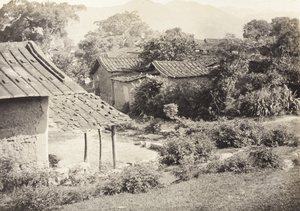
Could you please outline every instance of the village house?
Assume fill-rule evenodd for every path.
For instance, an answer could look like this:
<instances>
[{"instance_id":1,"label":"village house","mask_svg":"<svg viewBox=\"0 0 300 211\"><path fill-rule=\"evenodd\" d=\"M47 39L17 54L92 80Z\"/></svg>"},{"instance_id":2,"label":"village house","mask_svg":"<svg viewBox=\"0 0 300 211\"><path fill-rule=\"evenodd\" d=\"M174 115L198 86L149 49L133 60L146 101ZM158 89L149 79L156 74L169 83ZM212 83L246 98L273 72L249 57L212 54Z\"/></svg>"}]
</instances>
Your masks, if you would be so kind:
<instances>
[{"instance_id":1,"label":"village house","mask_svg":"<svg viewBox=\"0 0 300 211\"><path fill-rule=\"evenodd\" d=\"M95 94L100 96L100 97L111 105L118 109L122 109L125 104L128 103L130 104L133 100L131 93L134 87L134 83L146 77L147 73L143 71L144 69L140 67L142 60L136 57L122 57L118 58L116 57L100 56L97 60L94 67L90 72L90 74L93 80L93 89Z\"/></svg>"},{"instance_id":2,"label":"village house","mask_svg":"<svg viewBox=\"0 0 300 211\"><path fill-rule=\"evenodd\" d=\"M213 63L209 63L208 64L206 60L198 60L196 61L153 61L150 67L151 71L157 71L161 77L163 77L167 78L171 81L176 82L188 82L193 81L203 85L208 84L211 82L209 78L209 76L213 74L213 71L217 65L214 60Z\"/></svg>"},{"instance_id":3,"label":"village house","mask_svg":"<svg viewBox=\"0 0 300 211\"><path fill-rule=\"evenodd\" d=\"M194 81L204 85L210 83L209 77L208 76L212 74L212 70L217 66L217 62L215 58L210 56L203 56L195 61L153 61L147 69L140 67L142 60L138 58L132 58L124 57L120 58L114 57L100 56L97 60L95 66L90 72L93 82L94 93L118 109L122 109L126 110L125 107L131 104L134 99L133 92L134 86L148 75L159 75L167 78L172 81Z\"/></svg>"},{"instance_id":4,"label":"village house","mask_svg":"<svg viewBox=\"0 0 300 211\"><path fill-rule=\"evenodd\" d=\"M0 43L0 151L0 160L9 159L19 163L20 167L44 168L48 167L48 123L49 117L63 131L81 130L82 131L104 127L111 126L112 135L114 135L114 125L128 121L129 117L123 114L95 95L86 91L61 71L49 60L45 56L34 42L29 41L27 42L16 42Z\"/></svg>"}]
</instances>

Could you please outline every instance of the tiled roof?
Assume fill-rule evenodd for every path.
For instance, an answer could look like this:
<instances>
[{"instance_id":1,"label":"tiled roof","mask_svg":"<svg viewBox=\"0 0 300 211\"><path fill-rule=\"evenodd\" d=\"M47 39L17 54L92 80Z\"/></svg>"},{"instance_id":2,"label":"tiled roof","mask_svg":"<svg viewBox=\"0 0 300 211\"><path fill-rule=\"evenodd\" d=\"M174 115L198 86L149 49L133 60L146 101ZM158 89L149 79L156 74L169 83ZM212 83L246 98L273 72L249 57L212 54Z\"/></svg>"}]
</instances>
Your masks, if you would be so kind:
<instances>
[{"instance_id":1,"label":"tiled roof","mask_svg":"<svg viewBox=\"0 0 300 211\"><path fill-rule=\"evenodd\" d=\"M81 93L85 93L85 90L59 70L51 61L47 60L38 47L32 42L10 42L8 43L0 43L0 99L17 97L38 96L45 96L65 94Z\"/></svg>"},{"instance_id":2,"label":"tiled roof","mask_svg":"<svg viewBox=\"0 0 300 211\"><path fill-rule=\"evenodd\" d=\"M54 121L56 123L61 126L62 130L83 129L96 129L104 125L114 125L119 123L128 121L129 119L128 115L123 114L110 105L104 101L100 99L100 97L95 95L91 93L86 93L82 94L76 94L64 96L55 96L51 97L50 106L50 116Z\"/></svg>"},{"instance_id":3,"label":"tiled roof","mask_svg":"<svg viewBox=\"0 0 300 211\"><path fill-rule=\"evenodd\" d=\"M163 76L173 78L184 78L195 77L206 76L210 74L212 70L213 69L203 64L203 62L199 61L154 61L152 63L156 70L160 72Z\"/></svg>"},{"instance_id":4,"label":"tiled roof","mask_svg":"<svg viewBox=\"0 0 300 211\"><path fill-rule=\"evenodd\" d=\"M93 94L89 94L80 86L61 71L49 60L45 56L34 42L10 42L8 43L0 43L0 99L5 99L21 97L50 96L50 116L54 119L52 120L63 128L72 128L86 129L99 128L99 125L110 125L129 120L129 117L121 113L109 105Z\"/></svg>"},{"instance_id":5,"label":"tiled roof","mask_svg":"<svg viewBox=\"0 0 300 211\"><path fill-rule=\"evenodd\" d=\"M107 57L99 57L98 61L100 65L104 66L107 71L110 72L126 72L131 71L139 66L142 61L140 58L131 58L125 57L125 58Z\"/></svg>"},{"instance_id":6,"label":"tiled roof","mask_svg":"<svg viewBox=\"0 0 300 211\"><path fill-rule=\"evenodd\" d=\"M130 82L138 80L144 78L148 75L155 75L159 73L156 71L149 71L147 72L139 72L141 73L136 72L132 73L119 75L117 76L113 76L111 79L115 81L124 82Z\"/></svg>"}]
</instances>

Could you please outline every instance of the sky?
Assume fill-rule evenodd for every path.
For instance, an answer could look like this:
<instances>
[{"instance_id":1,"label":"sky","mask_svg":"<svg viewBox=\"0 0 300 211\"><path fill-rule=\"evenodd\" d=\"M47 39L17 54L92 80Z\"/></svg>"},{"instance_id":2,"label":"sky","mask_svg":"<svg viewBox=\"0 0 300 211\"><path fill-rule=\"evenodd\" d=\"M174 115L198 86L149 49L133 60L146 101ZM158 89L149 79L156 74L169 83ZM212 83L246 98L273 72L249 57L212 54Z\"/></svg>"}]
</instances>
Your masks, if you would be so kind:
<instances>
[{"instance_id":1,"label":"sky","mask_svg":"<svg viewBox=\"0 0 300 211\"><path fill-rule=\"evenodd\" d=\"M257 10L263 10L286 11L300 11L300 0L181 0L184 1L193 1L198 3L203 4L209 5L217 7L225 7L232 6L240 8L249 8ZM50 0L59 3L63 2L67 2L70 4L83 4L89 7L107 7L125 4L132 0ZM174 0L152 0L153 2L165 4ZM9 2L11 0L0 0L0 8L4 4ZM44 0L34 0L40 2L46 1ZM30 0L28 1L34 1Z\"/></svg>"}]
</instances>

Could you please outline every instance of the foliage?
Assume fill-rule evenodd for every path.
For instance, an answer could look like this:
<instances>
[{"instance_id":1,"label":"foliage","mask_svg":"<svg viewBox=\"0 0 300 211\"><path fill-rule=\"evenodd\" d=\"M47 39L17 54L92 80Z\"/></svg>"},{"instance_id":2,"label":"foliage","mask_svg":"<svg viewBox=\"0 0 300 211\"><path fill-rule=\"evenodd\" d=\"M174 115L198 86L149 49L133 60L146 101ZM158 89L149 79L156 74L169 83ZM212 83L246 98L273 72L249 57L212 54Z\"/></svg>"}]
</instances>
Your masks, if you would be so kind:
<instances>
[{"instance_id":1,"label":"foliage","mask_svg":"<svg viewBox=\"0 0 300 211\"><path fill-rule=\"evenodd\" d=\"M193 35L184 33L181 28L174 28L168 30L162 35L158 38L151 39L150 41L145 42L142 46L143 50L139 57L144 60L144 64L148 64L155 60L160 60L158 61L167 60L174 60L178 61L186 59L193 57L195 52L196 48L195 40Z\"/></svg>"},{"instance_id":2,"label":"foliage","mask_svg":"<svg viewBox=\"0 0 300 211\"><path fill-rule=\"evenodd\" d=\"M159 117L164 117L163 109L162 96L161 91L162 93L163 86L165 87L167 86L167 82L166 80L155 77L149 77L144 80L138 85L136 87L134 93L134 101L131 106L130 111L131 111L131 115L136 115L136 116L145 114L150 116Z\"/></svg>"},{"instance_id":3,"label":"foliage","mask_svg":"<svg viewBox=\"0 0 300 211\"><path fill-rule=\"evenodd\" d=\"M258 20L254 19L246 24L243 29L243 37L252 39L257 40L261 39L269 35L271 28L270 24L267 21L263 20Z\"/></svg>"},{"instance_id":4,"label":"foliage","mask_svg":"<svg viewBox=\"0 0 300 211\"><path fill-rule=\"evenodd\" d=\"M178 105L174 103L172 103L164 105L164 107L163 111L166 115L167 117L171 119L175 119L177 115L178 111Z\"/></svg>"},{"instance_id":5,"label":"foliage","mask_svg":"<svg viewBox=\"0 0 300 211\"><path fill-rule=\"evenodd\" d=\"M142 193L147 192L152 188L156 187L161 184L159 180L160 176L160 175L152 165L146 164L142 164L144 165L139 165L128 167L122 171L120 175L116 175L111 178L108 183L105 184L103 188L103 193L106 195L112 195L118 193L124 192L133 193Z\"/></svg>"},{"instance_id":6,"label":"foliage","mask_svg":"<svg viewBox=\"0 0 300 211\"><path fill-rule=\"evenodd\" d=\"M155 119L151 121L145 128L145 132L148 133L158 134L161 130L162 123L161 122L159 119Z\"/></svg>"},{"instance_id":7,"label":"foliage","mask_svg":"<svg viewBox=\"0 0 300 211\"><path fill-rule=\"evenodd\" d=\"M183 136L171 138L166 141L163 145L163 147L159 149L160 161L162 164L171 165L176 164L174 165L182 164L186 158L187 157L192 157L194 162L199 161L207 160L207 159L212 153L215 148L215 145L207 135L198 133L199 134L194 134L190 136Z\"/></svg>"},{"instance_id":8,"label":"foliage","mask_svg":"<svg viewBox=\"0 0 300 211\"><path fill-rule=\"evenodd\" d=\"M277 116L281 114L292 113L296 114L300 109L300 105L294 94L285 86L282 87L278 86L273 88L263 88L257 91L250 92L243 96L240 96L236 103L240 104L239 110L242 115L249 116L257 116L255 117L264 116Z\"/></svg>"},{"instance_id":9,"label":"foliage","mask_svg":"<svg viewBox=\"0 0 300 211\"><path fill-rule=\"evenodd\" d=\"M50 55L52 51L56 48L55 43L59 40L67 37L67 33L65 29L70 21L78 21L79 18L76 12L84 9L85 7L81 5L70 5L67 3L62 3L58 4L53 2L37 3L39 2L30 2L26 0L16 1L18 0L12 0L8 3L3 5L3 6L0 10L0 42L15 41L33 40L41 47L45 54Z\"/></svg>"},{"instance_id":10,"label":"foliage","mask_svg":"<svg viewBox=\"0 0 300 211\"><path fill-rule=\"evenodd\" d=\"M272 149L264 147L259 147L259 148L252 151L249 156L253 161L252 160L253 164L254 167L265 168L278 168L280 165L280 158Z\"/></svg>"},{"instance_id":11,"label":"foliage","mask_svg":"<svg viewBox=\"0 0 300 211\"><path fill-rule=\"evenodd\" d=\"M220 172L226 172L243 173L248 173L252 171L252 166L248 156L247 156L244 154L238 154L236 155L231 157L225 160L223 166L222 164L218 170Z\"/></svg>"},{"instance_id":12,"label":"foliage","mask_svg":"<svg viewBox=\"0 0 300 211\"><path fill-rule=\"evenodd\" d=\"M209 162L205 168L200 169L201 172L208 173L219 173L226 172L243 173L247 173L258 170L264 168L279 168L281 160L280 156L271 149L263 146L259 147L252 148L250 152L243 152L236 154L231 157L224 160L216 160Z\"/></svg>"},{"instance_id":13,"label":"foliage","mask_svg":"<svg viewBox=\"0 0 300 211\"><path fill-rule=\"evenodd\" d=\"M254 121L246 120L247 121L239 120L231 120L233 121L228 121L217 123L219 124L214 127L212 137L215 142L216 142L216 146L220 148L235 147L241 147L251 145L255 145L260 144L260 138L257 136L260 134L258 133L262 131L262 126L258 123Z\"/></svg>"},{"instance_id":14,"label":"foliage","mask_svg":"<svg viewBox=\"0 0 300 211\"><path fill-rule=\"evenodd\" d=\"M180 165L174 169L173 168L172 173L182 181L187 181L196 176L197 171L197 167L195 164L194 158L191 156L184 156L182 160Z\"/></svg>"},{"instance_id":15,"label":"foliage","mask_svg":"<svg viewBox=\"0 0 300 211\"><path fill-rule=\"evenodd\" d=\"M9 192L17 188L25 186L31 186L44 185L48 183L48 179L51 175L50 173L42 171L37 171L36 169L25 167L21 167L21 166L18 161L11 157L1 157L0 164L1 191L5 192Z\"/></svg>"},{"instance_id":16,"label":"foliage","mask_svg":"<svg viewBox=\"0 0 300 211\"><path fill-rule=\"evenodd\" d=\"M174 119L175 112L180 116L196 119L201 119L210 120L214 119L215 115L213 110L211 106L212 102L212 96L210 92L209 84L205 82L202 84L193 81L189 82L185 82L179 83L171 82L166 79L158 77L148 77L135 87L134 101L130 108L131 114L136 116L144 114L165 119L170 117L166 116L172 114ZM174 105L175 103L177 106L177 112ZM169 108L172 104L174 108ZM173 109L171 114L171 110L169 109ZM166 115L165 111L168 113Z\"/></svg>"},{"instance_id":17,"label":"foliage","mask_svg":"<svg viewBox=\"0 0 300 211\"><path fill-rule=\"evenodd\" d=\"M25 186L13 192L12 196L13 200L10 204L10 209L18 211L18 210L22 211L23 210L50 210L56 207L56 205L60 204L60 194L57 187L55 186L46 186L40 185L36 187L29 186Z\"/></svg>"},{"instance_id":18,"label":"foliage","mask_svg":"<svg viewBox=\"0 0 300 211\"><path fill-rule=\"evenodd\" d=\"M126 11L123 13L118 13L103 20L95 22L97 29L93 31L88 32L85 36L84 40L80 41L79 45L79 49L76 53L77 58L90 69L94 64L97 58L101 53L105 53L116 49L120 49L128 47L136 47L141 42L149 36L153 35L153 34L146 23L142 21L136 11L130 12Z\"/></svg>"}]
</instances>

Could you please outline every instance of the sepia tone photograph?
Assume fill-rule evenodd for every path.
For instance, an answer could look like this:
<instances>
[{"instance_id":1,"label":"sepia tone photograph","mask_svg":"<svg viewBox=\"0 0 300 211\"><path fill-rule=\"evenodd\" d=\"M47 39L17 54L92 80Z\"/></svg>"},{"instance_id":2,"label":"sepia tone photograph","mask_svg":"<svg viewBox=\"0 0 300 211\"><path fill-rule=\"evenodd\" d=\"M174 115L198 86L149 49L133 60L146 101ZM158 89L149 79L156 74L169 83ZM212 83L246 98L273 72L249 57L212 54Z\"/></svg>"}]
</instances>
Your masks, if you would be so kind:
<instances>
[{"instance_id":1,"label":"sepia tone photograph","mask_svg":"<svg viewBox=\"0 0 300 211\"><path fill-rule=\"evenodd\" d=\"M300 0L0 0L0 211L42 211L46 210L83 211L119 210L130 211L300 211Z\"/></svg>"}]
</instances>

